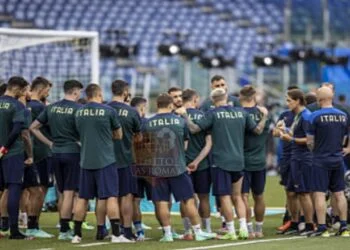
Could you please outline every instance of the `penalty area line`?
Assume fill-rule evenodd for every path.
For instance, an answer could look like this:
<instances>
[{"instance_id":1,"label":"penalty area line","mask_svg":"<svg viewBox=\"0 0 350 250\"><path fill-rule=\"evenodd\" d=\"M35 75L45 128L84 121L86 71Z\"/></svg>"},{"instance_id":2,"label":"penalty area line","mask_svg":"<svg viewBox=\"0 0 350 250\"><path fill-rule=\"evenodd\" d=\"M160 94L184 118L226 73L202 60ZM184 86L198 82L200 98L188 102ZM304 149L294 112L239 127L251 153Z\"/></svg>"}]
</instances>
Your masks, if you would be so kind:
<instances>
[{"instance_id":1,"label":"penalty area line","mask_svg":"<svg viewBox=\"0 0 350 250\"><path fill-rule=\"evenodd\" d=\"M198 247L194 247L175 249L176 250L193 250L212 249L226 247L237 246L254 244L265 243L277 241L286 241L288 240L303 239L308 237L299 236L295 236L297 237L282 238L272 239L265 239L249 241L232 243L220 244L214 245L210 245Z\"/></svg>"}]
</instances>

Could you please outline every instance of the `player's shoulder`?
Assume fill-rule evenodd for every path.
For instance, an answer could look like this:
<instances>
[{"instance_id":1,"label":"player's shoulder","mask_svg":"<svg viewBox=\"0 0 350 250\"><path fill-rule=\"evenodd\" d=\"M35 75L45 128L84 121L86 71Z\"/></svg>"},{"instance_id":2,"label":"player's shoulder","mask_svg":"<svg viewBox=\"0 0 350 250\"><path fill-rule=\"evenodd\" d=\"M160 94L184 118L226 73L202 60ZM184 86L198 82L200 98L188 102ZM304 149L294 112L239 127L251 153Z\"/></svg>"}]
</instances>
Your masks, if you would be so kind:
<instances>
[{"instance_id":1,"label":"player's shoulder","mask_svg":"<svg viewBox=\"0 0 350 250\"><path fill-rule=\"evenodd\" d=\"M45 106L42 102L35 100L29 100L31 101L27 102L27 106L33 109L34 108L44 108Z\"/></svg>"},{"instance_id":2,"label":"player's shoulder","mask_svg":"<svg viewBox=\"0 0 350 250\"><path fill-rule=\"evenodd\" d=\"M309 119L309 118L312 114L312 113L309 109L305 108L302 112L301 114L304 120L305 119Z\"/></svg>"},{"instance_id":3,"label":"player's shoulder","mask_svg":"<svg viewBox=\"0 0 350 250\"><path fill-rule=\"evenodd\" d=\"M194 108L188 108L186 109L187 113L192 114L200 114L204 115L206 113L204 111Z\"/></svg>"},{"instance_id":4,"label":"player's shoulder","mask_svg":"<svg viewBox=\"0 0 350 250\"><path fill-rule=\"evenodd\" d=\"M260 113L260 110L255 106L251 107L242 107L244 111L250 114Z\"/></svg>"}]
</instances>

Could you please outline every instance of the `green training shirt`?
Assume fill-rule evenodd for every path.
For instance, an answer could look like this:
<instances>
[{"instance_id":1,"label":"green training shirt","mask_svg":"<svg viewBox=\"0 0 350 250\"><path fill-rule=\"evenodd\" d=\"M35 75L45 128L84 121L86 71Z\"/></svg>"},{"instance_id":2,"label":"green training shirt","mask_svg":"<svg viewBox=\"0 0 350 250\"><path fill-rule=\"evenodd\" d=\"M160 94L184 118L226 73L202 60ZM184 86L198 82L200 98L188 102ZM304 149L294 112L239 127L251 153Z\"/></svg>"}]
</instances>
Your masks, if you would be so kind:
<instances>
[{"instance_id":1,"label":"green training shirt","mask_svg":"<svg viewBox=\"0 0 350 250\"><path fill-rule=\"evenodd\" d=\"M271 122L266 122L266 124L262 133L262 134L258 135L250 131L246 132L244 140L244 150L245 166L245 170L250 171L257 171L265 169L266 159L266 143L268 135L269 129L269 123ZM254 121L258 124L262 119L263 115L257 107L248 107L244 109Z\"/></svg>"},{"instance_id":2,"label":"green training shirt","mask_svg":"<svg viewBox=\"0 0 350 250\"><path fill-rule=\"evenodd\" d=\"M242 171L244 168L244 136L246 131L253 131L257 124L254 121L244 109L227 105L218 107L207 112L204 119L197 121L198 126L205 131L209 131L212 137L213 144L212 149L212 167L218 167L228 171Z\"/></svg>"},{"instance_id":3,"label":"green training shirt","mask_svg":"<svg viewBox=\"0 0 350 250\"><path fill-rule=\"evenodd\" d=\"M123 131L123 136L122 140L114 140L114 149L116 158L117 168L124 168L130 166L134 163L134 159L132 149L133 135L140 132L141 128L141 120L139 115L136 109L124 103L114 101L108 104L108 105L115 109L120 123Z\"/></svg>"},{"instance_id":4,"label":"green training shirt","mask_svg":"<svg viewBox=\"0 0 350 250\"><path fill-rule=\"evenodd\" d=\"M81 144L81 160L80 167L86 169L101 169L110 165L116 162L114 150L113 131L121 127L116 111L109 106L102 104L91 102L78 109L76 113L76 126L79 132Z\"/></svg>"},{"instance_id":5,"label":"green training shirt","mask_svg":"<svg viewBox=\"0 0 350 250\"><path fill-rule=\"evenodd\" d=\"M75 125L75 115L78 109L82 106L75 102L68 100L64 99L46 107L44 111L36 118L41 124L48 125L50 129L51 135L53 142L52 153L80 153L79 139L79 135Z\"/></svg>"}]
</instances>

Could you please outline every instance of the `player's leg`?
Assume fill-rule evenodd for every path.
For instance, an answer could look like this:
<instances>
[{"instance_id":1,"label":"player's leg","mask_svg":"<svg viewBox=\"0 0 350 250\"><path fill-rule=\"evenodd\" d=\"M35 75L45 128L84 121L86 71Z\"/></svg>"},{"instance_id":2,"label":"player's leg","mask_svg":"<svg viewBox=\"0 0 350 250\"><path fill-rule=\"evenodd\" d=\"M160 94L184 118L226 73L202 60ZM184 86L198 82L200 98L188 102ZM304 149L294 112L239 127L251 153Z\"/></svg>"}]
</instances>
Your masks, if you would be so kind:
<instances>
[{"instance_id":1,"label":"player's leg","mask_svg":"<svg viewBox=\"0 0 350 250\"><path fill-rule=\"evenodd\" d=\"M297 168L298 166L296 161L291 161L290 169L288 177L287 186L287 191L288 203L290 208L291 218L291 227L282 232L284 234L288 235L293 234L297 234L298 232L299 216L300 208L300 204L298 196L296 192L296 188L299 184L300 179L298 175L298 170Z\"/></svg>"},{"instance_id":2,"label":"player's leg","mask_svg":"<svg viewBox=\"0 0 350 250\"><path fill-rule=\"evenodd\" d=\"M4 171L4 179L7 186L8 194L7 209L9 217L10 235L10 239L24 239L27 237L19 231L18 224L19 204L22 191L22 187L23 183L22 182L24 174L24 155L16 155L2 160Z\"/></svg>"},{"instance_id":3,"label":"player's leg","mask_svg":"<svg viewBox=\"0 0 350 250\"><path fill-rule=\"evenodd\" d=\"M97 197L97 189L96 185L97 185L94 174L93 170L84 169L80 169L79 197L77 198L74 210L74 218L73 216L74 224L74 235L71 242L75 244L80 243L82 239L82 224L85 217L87 205L88 205L88 200ZM70 210L67 209L67 214L72 212L72 205ZM71 191L72 195L72 204L73 202L74 191ZM62 198L64 199L64 194ZM62 228L62 223L61 226Z\"/></svg>"},{"instance_id":4,"label":"player's leg","mask_svg":"<svg viewBox=\"0 0 350 250\"><path fill-rule=\"evenodd\" d=\"M140 205L141 201L145 196L145 192L148 200L152 200L151 195L151 184L146 179L142 178L138 178L138 190L137 194L134 198L134 208L133 221L136 232L138 242L139 241L143 241L145 238L144 225L142 221L142 215ZM145 228L149 229L151 228L147 227Z\"/></svg>"},{"instance_id":5,"label":"player's leg","mask_svg":"<svg viewBox=\"0 0 350 250\"><path fill-rule=\"evenodd\" d=\"M97 229L96 240L104 240L108 233L106 229L105 222L106 224L106 213L107 215L106 206L106 199L100 200L99 198L96 202L96 207L95 212L97 225Z\"/></svg>"},{"instance_id":6,"label":"player's leg","mask_svg":"<svg viewBox=\"0 0 350 250\"><path fill-rule=\"evenodd\" d=\"M173 241L173 237L171 227L170 213L169 206L170 197L171 193L170 192L170 188L168 182L168 178L157 178L152 186L152 199L155 205L156 212L156 216L162 227L164 235L163 236L160 240L160 241L165 242L171 242Z\"/></svg>"},{"instance_id":7,"label":"player's leg","mask_svg":"<svg viewBox=\"0 0 350 250\"><path fill-rule=\"evenodd\" d=\"M184 233L183 238L185 240L193 240L191 226L192 226L191 223L190 216L187 212L186 207L181 201L180 206L180 214L181 216L184 229Z\"/></svg>"},{"instance_id":8,"label":"player's leg","mask_svg":"<svg viewBox=\"0 0 350 250\"><path fill-rule=\"evenodd\" d=\"M37 229L44 233L46 233L40 229L39 222L40 217L46 194L47 194L48 188L53 186L53 178L52 161L51 157L46 157L48 158L43 159L37 163L36 162L37 171L39 176L40 182L40 194L37 205Z\"/></svg>"},{"instance_id":9,"label":"player's leg","mask_svg":"<svg viewBox=\"0 0 350 250\"><path fill-rule=\"evenodd\" d=\"M200 241L215 238L217 234L203 232L201 228L200 219L197 207L195 202L193 185L190 176L187 174L181 174L181 175L174 177L169 178L170 189L174 196L177 201L181 201L186 212L186 214L190 220L195 236L195 240Z\"/></svg>"},{"instance_id":10,"label":"player's leg","mask_svg":"<svg viewBox=\"0 0 350 250\"><path fill-rule=\"evenodd\" d=\"M236 210L237 216L239 220L240 227L239 232L239 237L243 239L249 238L248 237L248 231L246 219L246 208L241 195L243 179L243 172L231 172L232 192L232 194L231 198Z\"/></svg>"},{"instance_id":11,"label":"player's leg","mask_svg":"<svg viewBox=\"0 0 350 250\"><path fill-rule=\"evenodd\" d=\"M195 172L196 174L192 180L193 180L194 189L196 194L197 194L199 201L199 209L198 207L199 214L202 220L202 225L206 232L210 233L212 232L211 227L211 222L210 213L211 215L209 196L211 185L211 177L210 168L207 169Z\"/></svg>"},{"instance_id":12,"label":"player's leg","mask_svg":"<svg viewBox=\"0 0 350 250\"><path fill-rule=\"evenodd\" d=\"M213 191L213 195L219 197L220 207L220 213L224 216L226 223L227 233L221 239L236 240L237 238L234 225L232 206L233 208L231 196L232 192L232 185L231 174L227 171L223 170L219 168L213 168L212 171Z\"/></svg>"},{"instance_id":13,"label":"player's leg","mask_svg":"<svg viewBox=\"0 0 350 250\"><path fill-rule=\"evenodd\" d=\"M322 167L322 166L315 165L314 167L313 165L313 179L318 181L313 181L313 191L314 191L313 195L314 205L316 213L317 219L317 231L314 233L310 235L312 236L316 236L329 237L329 234L327 229L326 220L326 212L327 208L326 201L326 193L328 189L329 183L329 173L327 169Z\"/></svg>"},{"instance_id":14,"label":"player's leg","mask_svg":"<svg viewBox=\"0 0 350 250\"><path fill-rule=\"evenodd\" d=\"M341 167L337 169L331 170L330 179L330 189L336 201L337 207L337 209L339 213L340 222L340 226L339 230L337 234L338 235L345 237L349 237L350 235L347 226L347 218L348 212L347 201L344 192L345 187L345 183L344 178L342 178L344 175L344 169L341 165Z\"/></svg>"},{"instance_id":15,"label":"player's leg","mask_svg":"<svg viewBox=\"0 0 350 250\"><path fill-rule=\"evenodd\" d=\"M79 165L80 159L79 154L54 154L52 161L55 172L55 175L59 191L62 193L62 201L60 213L60 225L61 223L59 239L63 240L73 238L69 232L70 229L69 224L72 218L72 214L75 194L75 191L78 190L79 181Z\"/></svg>"},{"instance_id":16,"label":"player's leg","mask_svg":"<svg viewBox=\"0 0 350 250\"><path fill-rule=\"evenodd\" d=\"M21 196L20 202L20 206L19 223L19 227L22 228L27 228L28 226L28 210L29 198L29 194L27 189L23 189Z\"/></svg>"},{"instance_id":17,"label":"player's leg","mask_svg":"<svg viewBox=\"0 0 350 250\"><path fill-rule=\"evenodd\" d=\"M254 230L253 227L253 223L251 219L252 214L249 202L249 194L252 180L252 176L253 172L251 171L244 171L244 176L242 186L242 197L245 207L246 211L246 215L247 225L249 235L249 239L251 239L255 238Z\"/></svg>"},{"instance_id":18,"label":"player's leg","mask_svg":"<svg viewBox=\"0 0 350 250\"><path fill-rule=\"evenodd\" d=\"M332 209L332 228L338 230L340 227L340 220L338 206L335 198L333 194L331 194L330 197L330 205Z\"/></svg>"},{"instance_id":19,"label":"player's leg","mask_svg":"<svg viewBox=\"0 0 350 250\"><path fill-rule=\"evenodd\" d=\"M120 209L122 217L124 232L124 236L130 240L134 238L134 234L133 236L132 231L131 225L132 227L133 207L133 200L134 194L137 194L137 178L133 176L131 171L131 167L126 167L124 168L118 168L119 184L119 195L121 203L120 205Z\"/></svg>"},{"instance_id":20,"label":"player's leg","mask_svg":"<svg viewBox=\"0 0 350 250\"><path fill-rule=\"evenodd\" d=\"M7 209L8 197L8 191L7 187L5 187L0 200L1 218L1 232L0 232L2 237L8 235L9 235L9 218Z\"/></svg>"},{"instance_id":21,"label":"player's leg","mask_svg":"<svg viewBox=\"0 0 350 250\"><path fill-rule=\"evenodd\" d=\"M259 171L254 171L253 173L251 185L252 187L252 191L254 203L255 226L255 236L259 238L261 238L264 236L263 231L263 226L265 210L266 207L264 197L264 192L266 181L266 169Z\"/></svg>"}]
</instances>

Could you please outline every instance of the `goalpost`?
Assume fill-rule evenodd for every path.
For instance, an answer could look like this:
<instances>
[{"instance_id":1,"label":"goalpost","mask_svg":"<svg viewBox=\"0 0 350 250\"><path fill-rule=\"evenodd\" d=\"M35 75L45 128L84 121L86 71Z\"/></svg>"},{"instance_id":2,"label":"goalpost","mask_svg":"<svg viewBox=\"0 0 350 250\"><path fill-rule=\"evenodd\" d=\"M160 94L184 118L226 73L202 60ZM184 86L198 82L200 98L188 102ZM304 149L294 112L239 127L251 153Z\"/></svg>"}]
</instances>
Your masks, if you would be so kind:
<instances>
[{"instance_id":1,"label":"goalpost","mask_svg":"<svg viewBox=\"0 0 350 250\"><path fill-rule=\"evenodd\" d=\"M22 76L30 82L37 76L42 76L48 79L53 83L52 95L49 97L50 101L55 101L62 98L63 93L62 89L64 81L70 79L76 79L80 81L85 85L92 83L99 83L99 37L98 32L84 31L67 31L53 30L0 28L0 80L7 81L11 76L16 75Z\"/></svg>"}]
</instances>

